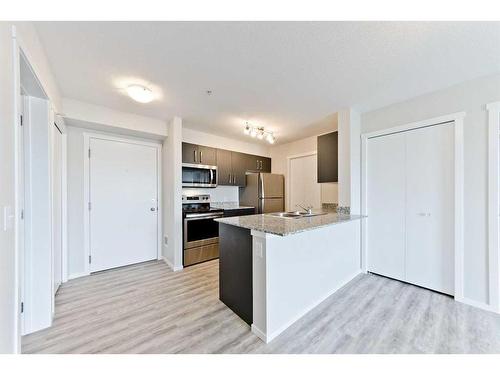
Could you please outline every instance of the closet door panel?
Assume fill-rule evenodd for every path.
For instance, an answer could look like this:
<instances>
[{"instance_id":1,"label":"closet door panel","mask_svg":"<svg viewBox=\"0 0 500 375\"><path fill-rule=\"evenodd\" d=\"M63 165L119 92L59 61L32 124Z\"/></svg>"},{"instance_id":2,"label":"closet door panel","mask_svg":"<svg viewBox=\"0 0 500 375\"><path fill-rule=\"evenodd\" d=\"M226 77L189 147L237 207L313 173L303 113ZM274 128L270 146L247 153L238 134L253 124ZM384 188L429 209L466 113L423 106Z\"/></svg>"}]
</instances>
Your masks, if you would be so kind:
<instances>
[{"instance_id":1,"label":"closet door panel","mask_svg":"<svg viewBox=\"0 0 500 375\"><path fill-rule=\"evenodd\" d=\"M405 220L405 133L401 133L369 139L367 147L367 221L368 271L398 279L404 279Z\"/></svg>"},{"instance_id":2,"label":"closet door panel","mask_svg":"<svg viewBox=\"0 0 500 375\"><path fill-rule=\"evenodd\" d=\"M406 187L407 191L406 227L407 235L406 258L406 281L418 285L449 294L454 294L454 167L454 137L452 124L444 124L416 130L406 133L407 165Z\"/></svg>"}]
</instances>

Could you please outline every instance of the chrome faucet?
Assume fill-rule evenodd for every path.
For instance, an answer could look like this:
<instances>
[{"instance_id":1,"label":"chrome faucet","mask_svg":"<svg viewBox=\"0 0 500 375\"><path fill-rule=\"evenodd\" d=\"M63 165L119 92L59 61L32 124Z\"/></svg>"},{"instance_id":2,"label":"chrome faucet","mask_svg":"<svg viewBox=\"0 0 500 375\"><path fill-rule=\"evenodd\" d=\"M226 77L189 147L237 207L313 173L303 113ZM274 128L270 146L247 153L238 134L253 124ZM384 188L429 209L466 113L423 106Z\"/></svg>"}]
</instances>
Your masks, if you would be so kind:
<instances>
[{"instance_id":1,"label":"chrome faucet","mask_svg":"<svg viewBox=\"0 0 500 375\"><path fill-rule=\"evenodd\" d=\"M299 204L296 204L296 206L301 208L309 215L313 214L312 213L312 208L314 207L310 206L305 207Z\"/></svg>"}]
</instances>

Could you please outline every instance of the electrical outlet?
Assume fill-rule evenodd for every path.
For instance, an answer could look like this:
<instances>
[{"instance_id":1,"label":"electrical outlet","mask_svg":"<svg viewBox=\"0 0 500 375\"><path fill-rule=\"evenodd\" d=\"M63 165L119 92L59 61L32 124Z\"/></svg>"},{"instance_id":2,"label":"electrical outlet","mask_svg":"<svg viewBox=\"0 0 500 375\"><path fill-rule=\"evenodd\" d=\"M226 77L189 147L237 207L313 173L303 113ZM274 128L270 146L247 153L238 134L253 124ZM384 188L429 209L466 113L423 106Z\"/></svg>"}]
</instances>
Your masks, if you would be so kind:
<instances>
[{"instance_id":1,"label":"electrical outlet","mask_svg":"<svg viewBox=\"0 0 500 375\"><path fill-rule=\"evenodd\" d=\"M255 242L255 252L257 257L262 258L263 258L263 247L261 242Z\"/></svg>"}]
</instances>

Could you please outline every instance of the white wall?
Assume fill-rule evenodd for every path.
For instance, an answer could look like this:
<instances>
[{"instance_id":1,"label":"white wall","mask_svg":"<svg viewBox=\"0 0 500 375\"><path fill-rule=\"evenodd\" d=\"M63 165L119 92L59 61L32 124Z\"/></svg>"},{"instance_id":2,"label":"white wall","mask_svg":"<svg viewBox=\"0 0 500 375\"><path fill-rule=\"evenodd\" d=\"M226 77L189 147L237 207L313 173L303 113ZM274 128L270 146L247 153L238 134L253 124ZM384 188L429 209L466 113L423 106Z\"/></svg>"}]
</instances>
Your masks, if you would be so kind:
<instances>
[{"instance_id":1,"label":"white wall","mask_svg":"<svg viewBox=\"0 0 500 375\"><path fill-rule=\"evenodd\" d=\"M184 127L182 130L182 141L185 142L203 145L205 146L219 148L234 151L262 156L270 156L269 145L266 141L259 141L259 143L247 142L237 140L217 135L202 132Z\"/></svg>"},{"instance_id":2,"label":"white wall","mask_svg":"<svg viewBox=\"0 0 500 375\"><path fill-rule=\"evenodd\" d=\"M51 157L50 140L53 128L48 100L29 97L24 100L24 109L23 113L25 120L23 128L24 134L26 175L25 184L25 249L24 268L25 272L24 283L25 290L24 301L26 307L24 321L24 332L29 333L49 327L52 321L53 286L52 281L52 217L51 194Z\"/></svg>"},{"instance_id":3,"label":"white wall","mask_svg":"<svg viewBox=\"0 0 500 375\"><path fill-rule=\"evenodd\" d=\"M369 132L452 113L464 111L466 115L464 122L464 192L465 227L464 240L465 245L464 274L464 292L465 298L481 303L488 303L488 262L487 229L487 115L485 104L500 100L500 75L481 78L460 84L440 91L417 97L407 101L363 114L361 118L362 133Z\"/></svg>"},{"instance_id":4,"label":"white wall","mask_svg":"<svg viewBox=\"0 0 500 375\"><path fill-rule=\"evenodd\" d=\"M182 238L182 141L182 119L175 117L168 123L168 133L169 135L163 143L162 179L163 207L163 224L164 228L163 251L163 256L167 263L175 270L182 269L182 253L183 249ZM169 240L165 244L165 237Z\"/></svg>"},{"instance_id":5,"label":"white wall","mask_svg":"<svg viewBox=\"0 0 500 375\"><path fill-rule=\"evenodd\" d=\"M36 74L44 87L56 110L60 107L60 98L58 88L52 75L45 55L32 24L23 22L14 23L10 22L0 22L0 129L0 250L0 353L12 353L20 350L18 331L18 314L17 285L18 281L15 234L13 219L20 213L15 211L15 146L16 142L15 131L17 124L17 117L15 111L15 101L13 89L17 83L13 74L15 70L19 71L19 67L15 65L13 49L13 33L12 26L16 26L17 40L28 58ZM4 223L4 209L8 210L12 216L8 223ZM3 224L7 224L6 231Z\"/></svg>"},{"instance_id":6,"label":"white wall","mask_svg":"<svg viewBox=\"0 0 500 375\"><path fill-rule=\"evenodd\" d=\"M0 324L0 353L11 353L16 351L16 334L15 330L16 312L16 304L15 237L12 222L8 225L7 230L4 229L4 210L8 207L14 211L15 201L14 189L15 171L14 166L15 160L14 147L15 143L14 128L15 124L14 101L12 89L14 85L13 69L11 28L9 23L0 22L0 125L0 214Z\"/></svg>"},{"instance_id":7,"label":"white wall","mask_svg":"<svg viewBox=\"0 0 500 375\"><path fill-rule=\"evenodd\" d=\"M271 340L309 311L361 272L360 267L360 232L361 224L360 220L355 220L282 237L252 230L253 249L252 253L253 281L253 318L252 331L265 340Z\"/></svg>"},{"instance_id":8,"label":"white wall","mask_svg":"<svg viewBox=\"0 0 500 375\"><path fill-rule=\"evenodd\" d=\"M97 130L112 132L118 132L121 134L149 138L159 139L163 140L167 135L167 129L166 122L162 120L130 113L118 111L108 108L70 99L64 98L62 101L64 115L70 125L72 124L76 126L85 127Z\"/></svg>"},{"instance_id":9,"label":"white wall","mask_svg":"<svg viewBox=\"0 0 500 375\"><path fill-rule=\"evenodd\" d=\"M358 214L361 212L361 189L360 178L361 172L360 168L361 156L360 123L360 115L351 108L339 110L338 117L338 198L339 206L350 207L351 213Z\"/></svg>"},{"instance_id":10,"label":"white wall","mask_svg":"<svg viewBox=\"0 0 500 375\"><path fill-rule=\"evenodd\" d=\"M83 228L84 210L86 202L84 194L84 159L86 155L84 151L84 132L90 132L113 135L118 135L127 138L142 139L117 133L102 132L70 126L66 126L67 134L67 211L68 223L67 227L68 231L67 235L68 247L68 268L69 278L73 278L85 275L85 263L87 260L84 247L84 235Z\"/></svg>"},{"instance_id":11,"label":"white wall","mask_svg":"<svg viewBox=\"0 0 500 375\"><path fill-rule=\"evenodd\" d=\"M271 147L269 151L272 162L272 173L281 174L285 175L285 194L286 210L293 209L293 207L288 207L289 184L288 171L288 159L289 157L317 151L317 136L312 136L296 141ZM321 183L321 203L338 203L338 183ZM335 122L332 125L331 131L337 130L337 126Z\"/></svg>"}]
</instances>

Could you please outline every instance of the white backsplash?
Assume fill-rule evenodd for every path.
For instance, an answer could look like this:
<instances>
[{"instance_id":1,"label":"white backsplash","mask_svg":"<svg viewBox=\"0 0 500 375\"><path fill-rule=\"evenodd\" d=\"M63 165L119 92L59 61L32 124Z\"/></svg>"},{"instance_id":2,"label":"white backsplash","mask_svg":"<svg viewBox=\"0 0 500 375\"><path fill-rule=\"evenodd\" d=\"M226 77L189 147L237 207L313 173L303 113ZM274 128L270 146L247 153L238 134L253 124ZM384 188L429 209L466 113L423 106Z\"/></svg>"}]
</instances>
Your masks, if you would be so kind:
<instances>
[{"instance_id":1,"label":"white backsplash","mask_svg":"<svg viewBox=\"0 0 500 375\"><path fill-rule=\"evenodd\" d=\"M182 188L182 195L187 195L210 194L211 200L213 202L239 202L239 194L238 187L232 186L219 186L215 188Z\"/></svg>"}]
</instances>

